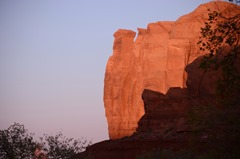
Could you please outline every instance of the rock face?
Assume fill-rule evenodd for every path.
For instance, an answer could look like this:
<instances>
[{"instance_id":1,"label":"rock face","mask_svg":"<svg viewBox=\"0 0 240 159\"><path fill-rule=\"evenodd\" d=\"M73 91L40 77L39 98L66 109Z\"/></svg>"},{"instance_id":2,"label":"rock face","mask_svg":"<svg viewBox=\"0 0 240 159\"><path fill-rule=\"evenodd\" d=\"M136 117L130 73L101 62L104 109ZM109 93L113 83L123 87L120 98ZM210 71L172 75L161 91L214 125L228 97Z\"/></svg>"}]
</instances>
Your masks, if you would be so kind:
<instances>
[{"instance_id":1,"label":"rock face","mask_svg":"<svg viewBox=\"0 0 240 159\"><path fill-rule=\"evenodd\" d=\"M191 64L187 65L185 70L188 75L187 81L186 82L187 88L173 87L169 88L166 94L146 89L142 92L142 98L144 102L144 107L145 113L139 121L137 131L135 134L141 134L146 132L150 132L157 133L161 135L163 140L170 138L172 139L183 135L182 132L189 137L189 132L191 135L191 125L189 125L187 121L189 117L188 114L192 107L202 105L216 105L216 95L215 91L216 84L221 75L219 71L215 71L211 70L205 72L199 68L200 63L203 57L201 56L194 60Z\"/></svg>"},{"instance_id":2,"label":"rock face","mask_svg":"<svg viewBox=\"0 0 240 159\"><path fill-rule=\"evenodd\" d=\"M145 112L144 108L144 104L141 97L144 89L148 89L160 92L164 95L167 93L170 87L174 87L185 88L188 75L185 71L185 67L198 57L202 55L198 48L197 44L200 33L200 29L204 24L208 17L208 9L214 10L222 12L226 16L230 17L240 12L238 6L225 2L211 2L200 6L194 11L181 17L176 22L162 22L150 23L146 29L138 29L138 34L135 41L134 40L136 33L129 30L118 30L114 35L115 39L113 49L113 55L109 58L106 69L104 91L104 102L106 115L108 123L109 135L110 139L116 139L131 135L135 132L138 125L138 122Z\"/></svg>"},{"instance_id":3,"label":"rock face","mask_svg":"<svg viewBox=\"0 0 240 159\"><path fill-rule=\"evenodd\" d=\"M155 150L163 150L169 149L173 151L188 150L192 149L193 147L200 151L198 153L204 152L213 147L209 147L211 140L209 140L207 136L209 131L205 130L196 132L192 128L188 121L188 111L192 106L201 105L213 105L216 101L216 96L213 91L217 80L220 76L219 72L215 71L210 71L205 73L198 67L202 57L199 57L186 67L186 71L188 75L187 82L187 88L171 87L166 94L146 89L142 93L142 98L144 105L144 109L145 113L139 121L137 131L129 137L121 138L122 139L109 140L98 143L88 147L86 151L71 158L72 159L86 158L103 159L135 159L145 153L151 152ZM239 145L240 139L238 142L231 145ZM240 60L237 61L239 64Z\"/></svg>"}]
</instances>

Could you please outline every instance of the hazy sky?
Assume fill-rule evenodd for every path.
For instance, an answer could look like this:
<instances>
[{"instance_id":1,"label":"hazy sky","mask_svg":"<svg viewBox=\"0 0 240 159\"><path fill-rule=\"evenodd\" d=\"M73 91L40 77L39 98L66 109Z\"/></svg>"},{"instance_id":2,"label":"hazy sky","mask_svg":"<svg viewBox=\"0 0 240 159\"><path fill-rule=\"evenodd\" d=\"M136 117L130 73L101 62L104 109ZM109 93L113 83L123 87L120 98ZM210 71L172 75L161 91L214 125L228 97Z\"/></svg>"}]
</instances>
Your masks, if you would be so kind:
<instances>
[{"instance_id":1,"label":"hazy sky","mask_svg":"<svg viewBox=\"0 0 240 159\"><path fill-rule=\"evenodd\" d=\"M136 31L138 27L146 28L148 23L153 22L167 20L175 20L180 16L192 11L201 3L209 2L209 0L0 0L0 129L5 129L16 121L24 125L28 130L40 136L44 133L50 134L54 134L60 131L68 137L72 137L76 138L85 137L95 142L101 140L108 139L107 126L103 101L103 92L105 67L109 57L112 53L113 36L114 32L120 28L125 29L130 29Z\"/></svg>"}]
</instances>

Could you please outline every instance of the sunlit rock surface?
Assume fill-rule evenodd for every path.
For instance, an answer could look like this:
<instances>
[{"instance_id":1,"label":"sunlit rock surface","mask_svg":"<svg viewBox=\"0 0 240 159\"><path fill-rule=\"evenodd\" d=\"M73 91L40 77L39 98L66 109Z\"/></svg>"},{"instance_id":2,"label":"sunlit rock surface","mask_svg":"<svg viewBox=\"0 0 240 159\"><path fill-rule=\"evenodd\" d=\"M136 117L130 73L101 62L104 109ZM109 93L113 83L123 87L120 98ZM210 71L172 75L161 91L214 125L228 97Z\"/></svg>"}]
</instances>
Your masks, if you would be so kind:
<instances>
[{"instance_id":1,"label":"sunlit rock surface","mask_svg":"<svg viewBox=\"0 0 240 159\"><path fill-rule=\"evenodd\" d=\"M225 16L230 17L240 12L238 6L225 2L211 2L200 6L194 11L181 17L176 22L162 22L150 23L146 29L139 28L137 38L136 33L130 30L118 30L114 35L113 54L109 59L106 68L104 90L104 101L105 109L108 125L110 139L115 139L131 135L135 132L138 125L138 122L145 112L144 111L144 105L141 97L144 89L148 89L157 91L163 94L167 93L170 87L186 88L187 73L185 71L186 66L198 57L202 55L197 44L200 34L200 29L208 18L208 9L215 10L222 12Z\"/></svg>"},{"instance_id":2,"label":"sunlit rock surface","mask_svg":"<svg viewBox=\"0 0 240 159\"><path fill-rule=\"evenodd\" d=\"M177 152L194 149L198 150L197 154L204 153L215 148L211 146L212 141L207 137L213 133L221 134L222 130L229 129L232 125L219 125L214 131L203 129L196 133L192 126L188 121L189 108L200 105L217 105L215 90L216 83L221 76L221 72L217 71L209 71L205 72L199 68L202 57L196 44L198 40L199 32L201 26L207 18L207 9L222 11L226 17L233 16L240 13L240 8L233 4L222 2L211 2L200 6L193 12L180 18L175 22L161 22L150 24L147 29L138 29L138 36L134 42L136 32L128 30L119 30L114 34L115 38L113 55L110 58L107 65L105 79L104 98L106 114L109 126L109 132L110 140L103 141L87 147L86 151L72 157L71 159L87 158L102 159L131 159L142 158L143 154L147 154L156 150L169 150ZM239 150L240 140L230 140L226 146L228 149L223 151L230 153ZM240 72L240 57L236 61L236 69ZM218 141L217 144L227 144L223 141ZM235 97L240 97L239 92ZM235 113L239 114L239 109Z\"/></svg>"},{"instance_id":3,"label":"sunlit rock surface","mask_svg":"<svg viewBox=\"0 0 240 159\"><path fill-rule=\"evenodd\" d=\"M139 121L137 130L133 135L119 139L102 141L91 146L84 152L72 157L71 159L87 158L102 159L130 159L143 158L142 154L148 154L156 150L170 150L176 152L184 151L194 149L192 148L199 150L199 154L213 148L211 145L212 140L209 140L208 136L211 130L203 129L196 131L189 122L189 107L200 105L213 105L216 101L216 95L213 91L217 80L221 75L216 71L205 72L198 67L202 58L200 57L196 59L186 67L186 71L188 74L187 83L186 81L187 88L171 87L165 94L147 89L143 90L141 95L143 100L145 113ZM235 141L230 145L239 145L240 141ZM214 133L217 131L221 132L218 128ZM240 59L235 62L239 63ZM226 127L229 128L230 124Z\"/></svg>"}]
</instances>

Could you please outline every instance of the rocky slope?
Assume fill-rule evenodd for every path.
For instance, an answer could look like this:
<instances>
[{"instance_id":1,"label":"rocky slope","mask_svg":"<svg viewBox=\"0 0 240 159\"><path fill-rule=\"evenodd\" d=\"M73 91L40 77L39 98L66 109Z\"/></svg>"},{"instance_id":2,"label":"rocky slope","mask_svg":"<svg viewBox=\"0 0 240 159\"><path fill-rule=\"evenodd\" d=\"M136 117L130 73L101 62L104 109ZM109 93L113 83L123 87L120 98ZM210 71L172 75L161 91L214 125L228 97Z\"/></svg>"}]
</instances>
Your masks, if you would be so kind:
<instances>
[{"instance_id":1,"label":"rocky slope","mask_svg":"<svg viewBox=\"0 0 240 159\"><path fill-rule=\"evenodd\" d=\"M113 55L109 58L106 69L104 91L104 102L109 132L110 139L116 139L132 135L136 130L138 126L138 122L145 113L144 104L141 97L144 89L147 89L160 92L164 95L169 92L169 88L173 87L186 88L186 82L188 75L185 70L186 66L193 62L198 57L202 55L197 44L200 33L200 29L204 24L208 17L208 9L219 11L223 13L227 18L239 13L239 8L235 5L225 2L212 2L200 5L197 9L190 13L181 17L176 22L162 22L150 23L146 29L138 28L138 34L135 41L134 40L136 33L130 30L119 29L114 35L115 39L113 49ZM170 112L166 111L165 113L169 113L174 116L174 112ZM194 76L191 78L198 80L198 77ZM200 93L197 91L193 93ZM177 110L182 108L176 108Z\"/></svg>"}]
</instances>

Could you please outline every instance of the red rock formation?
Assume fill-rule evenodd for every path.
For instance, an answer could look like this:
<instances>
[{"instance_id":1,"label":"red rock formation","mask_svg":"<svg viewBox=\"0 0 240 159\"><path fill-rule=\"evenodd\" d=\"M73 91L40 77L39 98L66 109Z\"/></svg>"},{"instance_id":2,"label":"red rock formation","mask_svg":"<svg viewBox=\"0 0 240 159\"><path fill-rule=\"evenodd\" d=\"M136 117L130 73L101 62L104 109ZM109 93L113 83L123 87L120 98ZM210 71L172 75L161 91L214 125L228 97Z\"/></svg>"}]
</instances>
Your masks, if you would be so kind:
<instances>
[{"instance_id":1,"label":"red rock formation","mask_svg":"<svg viewBox=\"0 0 240 159\"><path fill-rule=\"evenodd\" d=\"M186 84L187 74L184 69L188 64L201 55L197 46L198 38L200 35L200 29L204 24L208 17L208 13L207 9L216 10L224 13L225 16L232 16L240 12L238 6L225 2L211 2L199 6L195 11L181 17L175 22L158 22L149 24L147 29L138 29L138 36L134 42L135 32L128 30L118 30L114 35L115 39L113 49L113 54L109 59L106 69L104 91L104 102L109 132L110 140L132 135L136 130L138 121L143 115L145 113L141 95L144 89L150 89L165 94L170 87L176 87L185 88Z\"/></svg>"},{"instance_id":2,"label":"red rock formation","mask_svg":"<svg viewBox=\"0 0 240 159\"><path fill-rule=\"evenodd\" d=\"M196 85L200 85L201 81L200 78L191 78L197 76L203 76L203 71L198 68L199 62L199 58L191 64L187 66L187 73L189 73L189 78L191 79L188 83L188 88L170 88L166 95L162 93L150 90L144 90L142 93L142 99L144 103L145 114L142 117L138 123L137 133L136 131L132 136L120 139L104 141L93 145L87 148L87 151L76 156L71 159L92 157L96 159L135 159L139 155L152 150L157 149L157 150L170 149L175 151L183 149L189 149L190 144L194 140L189 140L192 136L191 130L186 117L188 108L192 105L196 103L205 102L211 102L215 100L209 100L215 98L214 95L209 97L202 96L201 94L197 95L193 92L200 90L194 86ZM197 138L196 143L201 144L200 146L205 147L206 142L205 139L201 139L202 134L200 134L200 138ZM206 81L212 81L213 84L217 80L213 79L209 80L210 75L213 75L208 73L205 76ZM204 89L205 91L204 87L200 87L201 93Z\"/></svg>"},{"instance_id":3,"label":"red rock formation","mask_svg":"<svg viewBox=\"0 0 240 159\"><path fill-rule=\"evenodd\" d=\"M146 89L142 92L142 99L144 103L145 114L142 117L138 123L137 131L129 137L121 138L122 139L109 140L98 143L88 147L86 151L71 158L72 159L86 158L103 159L134 159L138 156L157 150L160 152L163 150L171 150L174 152L180 152L183 150L187 152L192 150L196 150L196 154L206 153L209 150L214 148L210 142L214 142L207 137L212 135L210 130L203 129L196 131L195 127L189 124L187 114L190 107L200 105L213 105L216 101L216 95L213 90L215 90L215 85L221 74L217 71L210 71L205 73L198 67L202 58L203 57L199 57L186 67L186 71L188 75L187 82L187 88L170 88L166 94ZM235 151L239 151L240 140L230 140L230 150L224 150L230 154ZM222 145L226 144L224 140L214 140ZM223 130L232 126L230 125L222 125ZM239 110L236 112L238 117L240 113ZM222 133L219 128L216 132ZM236 62L239 63L240 59Z\"/></svg>"}]
</instances>

